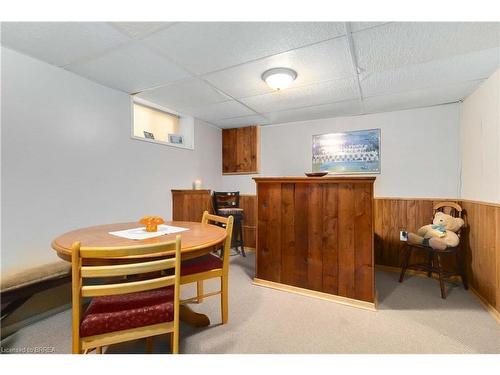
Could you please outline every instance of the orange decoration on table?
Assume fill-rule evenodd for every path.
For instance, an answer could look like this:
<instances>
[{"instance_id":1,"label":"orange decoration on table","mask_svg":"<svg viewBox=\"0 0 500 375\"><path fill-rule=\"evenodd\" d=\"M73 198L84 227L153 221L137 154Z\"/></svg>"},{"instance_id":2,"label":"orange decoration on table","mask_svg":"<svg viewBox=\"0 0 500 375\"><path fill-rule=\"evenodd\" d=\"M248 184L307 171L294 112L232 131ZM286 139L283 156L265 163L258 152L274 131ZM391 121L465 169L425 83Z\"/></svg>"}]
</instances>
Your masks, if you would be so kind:
<instances>
[{"instance_id":1,"label":"orange decoration on table","mask_svg":"<svg viewBox=\"0 0 500 375\"><path fill-rule=\"evenodd\" d=\"M147 227L145 228L147 232L156 232L157 230L157 226L160 224L164 224L165 222L162 217L156 216L146 216L142 218L141 217L140 224L143 224Z\"/></svg>"}]
</instances>

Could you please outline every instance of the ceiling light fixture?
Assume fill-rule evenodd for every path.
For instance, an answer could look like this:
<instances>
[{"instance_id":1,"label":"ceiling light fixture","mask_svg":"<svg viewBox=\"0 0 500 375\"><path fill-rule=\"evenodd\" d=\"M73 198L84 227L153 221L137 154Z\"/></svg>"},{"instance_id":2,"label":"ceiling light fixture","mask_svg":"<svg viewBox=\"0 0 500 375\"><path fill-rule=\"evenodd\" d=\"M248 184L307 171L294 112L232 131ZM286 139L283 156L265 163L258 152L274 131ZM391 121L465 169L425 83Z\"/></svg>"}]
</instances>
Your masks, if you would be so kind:
<instances>
[{"instance_id":1,"label":"ceiling light fixture","mask_svg":"<svg viewBox=\"0 0 500 375\"><path fill-rule=\"evenodd\" d=\"M287 68L273 68L266 71L262 74L262 80L266 82L269 87L275 90L280 90L286 88L295 80L297 76L297 72L291 69Z\"/></svg>"}]
</instances>

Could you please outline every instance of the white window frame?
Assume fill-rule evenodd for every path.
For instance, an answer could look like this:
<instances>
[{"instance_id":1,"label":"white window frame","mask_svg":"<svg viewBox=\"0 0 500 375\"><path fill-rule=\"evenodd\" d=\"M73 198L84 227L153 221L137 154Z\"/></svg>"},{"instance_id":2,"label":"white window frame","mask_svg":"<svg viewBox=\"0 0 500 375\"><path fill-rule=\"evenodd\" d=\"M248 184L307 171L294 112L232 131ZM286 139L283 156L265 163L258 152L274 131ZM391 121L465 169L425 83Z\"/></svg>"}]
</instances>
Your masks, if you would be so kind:
<instances>
[{"instance_id":1,"label":"white window frame","mask_svg":"<svg viewBox=\"0 0 500 375\"><path fill-rule=\"evenodd\" d=\"M130 95L130 129L131 139L136 140L172 147L179 148L187 150L194 150L195 146L194 137L195 128L194 130L194 118L190 116L187 116L162 106L137 97ZM159 140L140 137L134 135L134 104L137 104L152 108L164 112L168 114L174 115L179 117L179 122L181 119L192 119L192 145L190 146L175 144Z\"/></svg>"}]
</instances>

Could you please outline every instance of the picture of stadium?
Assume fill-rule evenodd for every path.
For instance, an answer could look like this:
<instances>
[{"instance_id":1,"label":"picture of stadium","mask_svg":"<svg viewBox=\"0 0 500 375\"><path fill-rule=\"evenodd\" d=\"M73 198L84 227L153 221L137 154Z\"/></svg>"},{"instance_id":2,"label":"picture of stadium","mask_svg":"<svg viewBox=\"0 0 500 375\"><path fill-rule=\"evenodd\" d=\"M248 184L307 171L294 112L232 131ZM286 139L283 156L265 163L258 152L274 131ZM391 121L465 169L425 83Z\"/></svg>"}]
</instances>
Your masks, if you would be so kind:
<instances>
[{"instance_id":1,"label":"picture of stadium","mask_svg":"<svg viewBox=\"0 0 500 375\"><path fill-rule=\"evenodd\" d=\"M326 171L333 174L374 173L380 173L380 129L367 130L319 135L313 136L312 162L312 168L313 172Z\"/></svg>"}]
</instances>

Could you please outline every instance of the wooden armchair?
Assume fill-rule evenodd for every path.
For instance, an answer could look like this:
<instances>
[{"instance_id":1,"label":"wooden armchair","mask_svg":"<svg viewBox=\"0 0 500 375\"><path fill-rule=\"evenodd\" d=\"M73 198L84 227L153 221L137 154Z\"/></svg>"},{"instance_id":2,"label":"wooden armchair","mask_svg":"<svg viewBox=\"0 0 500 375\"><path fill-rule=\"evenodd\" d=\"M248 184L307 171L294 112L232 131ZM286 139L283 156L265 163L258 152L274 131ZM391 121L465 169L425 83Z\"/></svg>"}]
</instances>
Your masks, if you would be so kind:
<instances>
[{"instance_id":1,"label":"wooden armchair","mask_svg":"<svg viewBox=\"0 0 500 375\"><path fill-rule=\"evenodd\" d=\"M403 281L406 270L411 269L423 271L427 272L427 276L431 277L433 273L437 273L439 280L442 298L446 300L446 293L444 279L453 276L460 276L465 289L468 289L464 264L464 258L461 253L462 244L461 241L457 247L449 247L444 250L437 250L423 245L407 244L404 251L402 267L399 282ZM431 219L431 224L434 216L438 212L443 212L454 217L462 217L462 210L461 206L453 202L438 202L433 207L433 216ZM455 256L456 262L456 271L444 271L442 267L442 256L445 254L451 254ZM422 263L408 264L413 250L419 250L427 252L427 263ZM457 234L460 239L462 227Z\"/></svg>"},{"instance_id":2,"label":"wooden armchair","mask_svg":"<svg viewBox=\"0 0 500 375\"><path fill-rule=\"evenodd\" d=\"M178 353L179 329L179 303L181 240L179 235L176 240L168 243L113 248L81 247L79 242L74 243L72 247L72 315L73 332L72 351L76 354L86 353L95 348L97 353L102 353L102 347L121 342L143 338L148 338L148 352L152 349L151 337L171 332L172 353ZM174 250L176 256L157 260L115 265L84 265L86 258L97 264L101 260L117 257L159 253ZM82 301L83 297L94 297L82 315ZM98 285L83 285L90 279L103 280L107 283ZM139 281L128 281L123 279L132 275L140 275ZM162 276L159 272L174 269L174 275Z\"/></svg>"}]
</instances>

